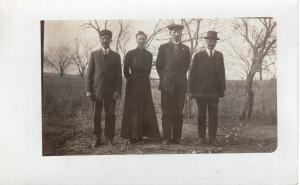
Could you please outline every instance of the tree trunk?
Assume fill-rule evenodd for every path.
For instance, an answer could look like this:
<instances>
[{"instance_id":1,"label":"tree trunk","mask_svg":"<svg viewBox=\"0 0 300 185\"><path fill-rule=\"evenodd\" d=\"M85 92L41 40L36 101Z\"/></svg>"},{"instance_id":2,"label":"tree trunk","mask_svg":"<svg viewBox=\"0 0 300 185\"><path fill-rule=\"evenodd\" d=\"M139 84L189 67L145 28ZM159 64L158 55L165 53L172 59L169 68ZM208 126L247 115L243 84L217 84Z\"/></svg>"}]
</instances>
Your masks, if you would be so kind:
<instances>
[{"instance_id":1,"label":"tree trunk","mask_svg":"<svg viewBox=\"0 0 300 185\"><path fill-rule=\"evenodd\" d=\"M246 96L246 100L243 106L242 116L241 117L242 125L245 126L250 120L252 114L254 99L254 93L252 89L253 79L255 73L250 73L248 77L247 78L245 90Z\"/></svg>"},{"instance_id":2,"label":"tree trunk","mask_svg":"<svg viewBox=\"0 0 300 185\"><path fill-rule=\"evenodd\" d=\"M187 94L186 96L184 108L184 116L187 116L187 119L190 120L191 114L192 103L192 99L190 95L191 94Z\"/></svg>"},{"instance_id":3,"label":"tree trunk","mask_svg":"<svg viewBox=\"0 0 300 185\"><path fill-rule=\"evenodd\" d=\"M63 77L64 73L64 69L63 68L59 68L61 69L58 71L60 77Z\"/></svg>"},{"instance_id":4,"label":"tree trunk","mask_svg":"<svg viewBox=\"0 0 300 185\"><path fill-rule=\"evenodd\" d=\"M184 110L184 115L187 116L188 120L189 122L190 120L192 108L192 98L190 93L187 93L185 101ZM188 71L189 73L191 69L191 65L190 64ZM190 83L186 84L189 86L186 88L190 89L189 84Z\"/></svg>"},{"instance_id":5,"label":"tree trunk","mask_svg":"<svg viewBox=\"0 0 300 185\"><path fill-rule=\"evenodd\" d=\"M263 70L261 69L260 68L259 75L259 79L262 80L263 80L262 74Z\"/></svg>"}]
</instances>

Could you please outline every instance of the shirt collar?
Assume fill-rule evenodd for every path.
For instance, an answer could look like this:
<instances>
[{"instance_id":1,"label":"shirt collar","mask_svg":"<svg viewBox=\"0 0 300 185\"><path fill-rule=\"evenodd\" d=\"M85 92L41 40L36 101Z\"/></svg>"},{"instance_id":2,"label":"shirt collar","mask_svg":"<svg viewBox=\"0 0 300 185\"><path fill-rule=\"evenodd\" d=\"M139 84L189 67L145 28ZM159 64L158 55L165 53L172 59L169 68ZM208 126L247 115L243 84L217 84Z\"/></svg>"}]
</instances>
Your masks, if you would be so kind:
<instances>
[{"instance_id":1,"label":"shirt collar","mask_svg":"<svg viewBox=\"0 0 300 185\"><path fill-rule=\"evenodd\" d=\"M108 54L110 50L110 48L104 49L106 48L102 47L103 54Z\"/></svg>"},{"instance_id":2,"label":"shirt collar","mask_svg":"<svg viewBox=\"0 0 300 185\"><path fill-rule=\"evenodd\" d=\"M210 54L210 51L207 47L206 50L207 53L209 57ZM215 49L212 50L212 55L214 55L215 51Z\"/></svg>"},{"instance_id":3,"label":"shirt collar","mask_svg":"<svg viewBox=\"0 0 300 185\"><path fill-rule=\"evenodd\" d=\"M136 47L136 49L141 50L145 50L145 48Z\"/></svg>"},{"instance_id":4,"label":"shirt collar","mask_svg":"<svg viewBox=\"0 0 300 185\"><path fill-rule=\"evenodd\" d=\"M177 45L181 43L181 41L175 42L175 41L171 39L168 41L172 44Z\"/></svg>"},{"instance_id":5,"label":"shirt collar","mask_svg":"<svg viewBox=\"0 0 300 185\"><path fill-rule=\"evenodd\" d=\"M177 45L181 43L180 41L176 42L175 41L171 41L171 43L174 43L172 44Z\"/></svg>"}]
</instances>

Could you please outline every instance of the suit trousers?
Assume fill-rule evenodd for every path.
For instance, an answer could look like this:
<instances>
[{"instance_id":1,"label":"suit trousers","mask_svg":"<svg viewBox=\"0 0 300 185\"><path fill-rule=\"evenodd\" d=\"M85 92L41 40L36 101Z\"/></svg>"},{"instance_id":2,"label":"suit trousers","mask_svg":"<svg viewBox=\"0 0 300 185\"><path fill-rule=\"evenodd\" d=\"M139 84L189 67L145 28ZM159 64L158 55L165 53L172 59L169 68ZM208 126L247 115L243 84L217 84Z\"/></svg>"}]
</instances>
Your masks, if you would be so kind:
<instances>
[{"instance_id":1,"label":"suit trousers","mask_svg":"<svg viewBox=\"0 0 300 185\"><path fill-rule=\"evenodd\" d=\"M198 99L197 97L198 117L198 134L199 138L203 138L203 140L206 136L206 120L207 110L208 112L208 129L209 139L215 139L216 137L217 130L218 126L218 104L219 98L217 97L199 97Z\"/></svg>"},{"instance_id":2,"label":"suit trousers","mask_svg":"<svg viewBox=\"0 0 300 185\"><path fill-rule=\"evenodd\" d=\"M102 130L101 128L102 110L104 105L105 117L105 125L104 134L106 138L110 139L114 137L115 133L115 124L116 120L115 115L115 109L116 101L111 97L105 97L100 101L95 101L94 121L94 133L97 137L101 137Z\"/></svg>"},{"instance_id":3,"label":"suit trousers","mask_svg":"<svg viewBox=\"0 0 300 185\"><path fill-rule=\"evenodd\" d=\"M162 117L162 126L164 139L169 140L173 139L178 141L181 137L183 122L183 109L185 101L185 94L179 93L181 94L172 94L162 91L161 93L161 97ZM173 133L173 137L172 139L172 135Z\"/></svg>"}]
</instances>

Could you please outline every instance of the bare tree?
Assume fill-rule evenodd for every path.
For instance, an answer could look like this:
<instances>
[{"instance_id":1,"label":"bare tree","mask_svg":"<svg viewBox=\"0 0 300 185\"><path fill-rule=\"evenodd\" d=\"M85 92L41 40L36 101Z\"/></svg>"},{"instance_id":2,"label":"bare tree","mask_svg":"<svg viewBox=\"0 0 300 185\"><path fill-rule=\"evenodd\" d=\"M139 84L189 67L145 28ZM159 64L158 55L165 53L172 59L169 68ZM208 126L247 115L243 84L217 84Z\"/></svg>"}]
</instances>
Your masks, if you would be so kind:
<instances>
[{"instance_id":1,"label":"bare tree","mask_svg":"<svg viewBox=\"0 0 300 185\"><path fill-rule=\"evenodd\" d=\"M183 43L188 42L190 46L190 51L192 57L195 52L196 52L199 46L201 35L200 33L201 23L204 20L202 19L181 19L183 25L185 26L186 30L187 39L182 41ZM205 46L201 45L201 49L202 48Z\"/></svg>"},{"instance_id":2,"label":"bare tree","mask_svg":"<svg viewBox=\"0 0 300 185\"><path fill-rule=\"evenodd\" d=\"M89 46L88 42L81 40L77 38L75 38L74 49L73 47L70 53L70 56L75 65L76 65L80 76L83 77L85 73L88 63L90 51L93 49L91 48L93 47Z\"/></svg>"},{"instance_id":3,"label":"bare tree","mask_svg":"<svg viewBox=\"0 0 300 185\"><path fill-rule=\"evenodd\" d=\"M108 20L103 21L93 20L88 20L87 22L79 26L79 28L84 30L87 29L92 29L96 31L98 35L98 36L100 42L100 31L101 33L102 29L107 29L108 25ZM103 25L103 28L102 27Z\"/></svg>"},{"instance_id":4,"label":"bare tree","mask_svg":"<svg viewBox=\"0 0 300 185\"><path fill-rule=\"evenodd\" d=\"M130 39L130 32L129 27L130 29L130 25L128 22L121 20L115 21L103 20L105 21L93 20L89 20L89 21L81 25L80 26L81 29L92 29L96 31L98 35L99 41L100 39L100 32L104 29L109 29L109 27L118 28L119 28L117 34L113 34L113 44L115 47L116 52L117 52L121 51L124 56L127 50L127 45Z\"/></svg>"},{"instance_id":5,"label":"bare tree","mask_svg":"<svg viewBox=\"0 0 300 185\"><path fill-rule=\"evenodd\" d=\"M167 28L167 24L166 26L163 21L160 18L155 25L153 30L151 34L149 35L148 36L148 37L145 44L145 48L149 48L149 47L154 39L155 39L157 35Z\"/></svg>"},{"instance_id":6,"label":"bare tree","mask_svg":"<svg viewBox=\"0 0 300 185\"><path fill-rule=\"evenodd\" d=\"M48 51L50 52L46 52L44 57L45 63L45 65L50 67L55 70L60 77L63 77L65 73L65 70L71 65L72 61L71 61L69 48L65 46L58 46L60 47L53 48Z\"/></svg>"},{"instance_id":7,"label":"bare tree","mask_svg":"<svg viewBox=\"0 0 300 185\"><path fill-rule=\"evenodd\" d=\"M125 22L121 20L118 21L119 25L119 30L116 41L116 52L119 52L119 50L123 53L123 57L126 54L127 50L127 45L130 40L130 29L129 31L130 24Z\"/></svg>"},{"instance_id":8,"label":"bare tree","mask_svg":"<svg viewBox=\"0 0 300 185\"><path fill-rule=\"evenodd\" d=\"M241 118L242 124L248 123L251 117L252 112L253 108L254 98L254 93L252 89L252 86L255 74L265 68L270 64L264 64L264 59L273 52L277 52L274 49L277 40L276 35L276 22L271 18L263 17L265 18L241 18L233 22L233 28L242 36L243 40L246 44L245 46L247 47L246 52L242 53L241 51L236 48L241 46L232 46L235 53L236 53L243 63L246 79L245 85L246 101L243 106Z\"/></svg>"},{"instance_id":9,"label":"bare tree","mask_svg":"<svg viewBox=\"0 0 300 185\"><path fill-rule=\"evenodd\" d=\"M184 25L186 32L183 36L187 38L182 40L183 43L188 43L190 47L190 55L192 59L193 54L197 51L200 45L201 33L200 35L201 21L202 23L203 19L196 19L192 18L194 19L181 19L182 26L183 25ZM190 118L192 105L192 99L189 93L188 94L186 97L185 106L186 107L184 109L189 121ZM201 48L205 46L202 43ZM192 65L193 64L190 64L189 71Z\"/></svg>"}]
</instances>

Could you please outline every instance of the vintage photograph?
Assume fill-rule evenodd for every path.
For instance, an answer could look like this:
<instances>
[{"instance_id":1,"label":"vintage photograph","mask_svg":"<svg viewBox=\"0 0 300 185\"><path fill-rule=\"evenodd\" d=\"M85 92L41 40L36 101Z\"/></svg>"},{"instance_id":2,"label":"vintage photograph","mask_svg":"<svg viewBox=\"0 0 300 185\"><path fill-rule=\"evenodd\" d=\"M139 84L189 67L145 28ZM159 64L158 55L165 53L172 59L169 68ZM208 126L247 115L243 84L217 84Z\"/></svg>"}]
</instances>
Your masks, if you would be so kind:
<instances>
[{"instance_id":1,"label":"vintage photograph","mask_svg":"<svg viewBox=\"0 0 300 185\"><path fill-rule=\"evenodd\" d=\"M275 152L277 145L277 24L273 17L237 17L235 18L192 18L170 19L136 20L123 19L115 20L42 20L40 24L41 38L42 90L42 156L83 155L164 154L240 153L258 153Z\"/></svg>"}]
</instances>

